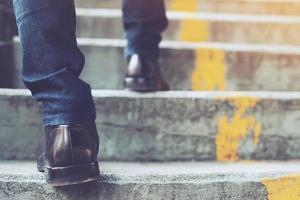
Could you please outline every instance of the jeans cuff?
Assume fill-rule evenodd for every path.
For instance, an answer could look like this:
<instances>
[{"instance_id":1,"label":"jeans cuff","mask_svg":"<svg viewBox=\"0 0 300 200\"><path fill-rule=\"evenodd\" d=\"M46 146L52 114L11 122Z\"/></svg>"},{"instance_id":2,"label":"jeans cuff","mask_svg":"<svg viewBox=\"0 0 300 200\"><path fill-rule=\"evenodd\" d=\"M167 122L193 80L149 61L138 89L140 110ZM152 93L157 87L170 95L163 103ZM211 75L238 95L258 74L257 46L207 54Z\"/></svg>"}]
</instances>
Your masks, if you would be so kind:
<instances>
[{"instance_id":1,"label":"jeans cuff","mask_svg":"<svg viewBox=\"0 0 300 200\"><path fill-rule=\"evenodd\" d=\"M60 114L52 116L43 117L43 122L44 126L64 125L73 124L79 124L91 122L96 120L96 114L93 114L89 113L84 115L83 116L81 112L80 114Z\"/></svg>"}]
</instances>

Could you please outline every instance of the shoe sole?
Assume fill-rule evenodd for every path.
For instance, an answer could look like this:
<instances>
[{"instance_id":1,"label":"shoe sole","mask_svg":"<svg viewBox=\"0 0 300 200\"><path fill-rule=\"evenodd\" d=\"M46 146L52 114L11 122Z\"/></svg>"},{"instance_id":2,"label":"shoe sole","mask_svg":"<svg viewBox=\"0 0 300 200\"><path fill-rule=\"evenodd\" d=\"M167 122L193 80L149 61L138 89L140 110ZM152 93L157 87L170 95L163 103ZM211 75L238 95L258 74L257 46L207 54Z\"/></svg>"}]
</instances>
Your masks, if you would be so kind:
<instances>
[{"instance_id":1,"label":"shoe sole","mask_svg":"<svg viewBox=\"0 0 300 200\"><path fill-rule=\"evenodd\" d=\"M170 89L168 88L157 88L154 86L150 86L147 84L146 84L144 79L134 78L130 77L126 77L124 81L124 89L127 90L131 91L144 93L148 92L163 91L167 91ZM149 86L146 86L147 85Z\"/></svg>"},{"instance_id":2,"label":"shoe sole","mask_svg":"<svg viewBox=\"0 0 300 200\"><path fill-rule=\"evenodd\" d=\"M45 167L45 176L47 183L54 187L72 185L95 181L99 180L100 176L98 163L91 163L87 164L77 165L72 166L64 167L49 168Z\"/></svg>"}]
</instances>

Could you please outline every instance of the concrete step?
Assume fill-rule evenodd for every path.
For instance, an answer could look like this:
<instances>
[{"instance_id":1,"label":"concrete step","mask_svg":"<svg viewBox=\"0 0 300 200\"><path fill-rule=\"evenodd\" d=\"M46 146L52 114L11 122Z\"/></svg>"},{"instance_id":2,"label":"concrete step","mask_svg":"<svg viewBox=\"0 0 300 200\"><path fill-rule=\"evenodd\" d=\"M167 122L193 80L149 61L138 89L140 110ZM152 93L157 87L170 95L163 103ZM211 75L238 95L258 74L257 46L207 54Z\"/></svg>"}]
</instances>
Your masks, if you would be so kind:
<instances>
[{"instance_id":1,"label":"concrete step","mask_svg":"<svg viewBox=\"0 0 300 200\"><path fill-rule=\"evenodd\" d=\"M46 184L42 174L36 172L35 163L31 162L0 162L0 196L1 200L12 200L19 199L34 200L38 199L49 200L80 200L84 199L91 200L98 200L102 199L109 200L163 200L167 199L180 200L217 200L221 199L228 200L254 200L299 199L300 169L299 171L300 162L287 162L253 163L249 164L243 163L228 164L216 163L147 163L143 164L135 163L100 163L101 175L101 181L94 183L57 188L51 187Z\"/></svg>"},{"instance_id":2,"label":"concrete step","mask_svg":"<svg viewBox=\"0 0 300 200\"><path fill-rule=\"evenodd\" d=\"M196 92L173 91L158 93L141 94L121 91L97 90L93 92L98 116L96 123L101 137L101 159L108 161L169 161L214 160L225 161L248 160L275 160L300 159L300 140L299 136L300 118L300 93L296 92ZM29 92L25 90L10 90L0 89L0 160L35 159L43 149L43 129L40 123L40 110L37 104L33 103Z\"/></svg>"},{"instance_id":3,"label":"concrete step","mask_svg":"<svg viewBox=\"0 0 300 200\"><path fill-rule=\"evenodd\" d=\"M227 1L221 0L166 0L166 5L169 10L178 11L201 12L219 12L234 13L269 14L292 15L300 15L300 0L225 0ZM121 8L121 2L118 0L88 0L84 1L80 0L75 0L77 7L86 8Z\"/></svg>"},{"instance_id":4,"label":"concrete step","mask_svg":"<svg viewBox=\"0 0 300 200\"><path fill-rule=\"evenodd\" d=\"M277 44L300 44L300 38L298 34L300 31L300 17L296 16L260 15L230 14L218 13L198 13L176 12L168 12L168 16L170 20L170 25L164 35L164 39L168 41L172 40L179 41L202 42L223 42L246 43ZM110 38L119 39L124 37L123 25L121 19L122 15L120 10L104 9L77 9L77 36L87 38Z\"/></svg>"},{"instance_id":5,"label":"concrete step","mask_svg":"<svg viewBox=\"0 0 300 200\"><path fill-rule=\"evenodd\" d=\"M220 43L196 43L170 42L166 41L161 44L161 63L163 74L171 85L173 90L259 90L282 91L300 91L300 50L299 46L277 45L259 45ZM123 49L126 44L124 40L114 40L79 38L78 42L86 57L86 66L81 77L90 83L93 88L98 89L122 89L124 71L126 64L123 54ZM21 55L17 41L16 44L16 54L15 81L14 87L18 88L22 86L20 75Z\"/></svg>"}]
</instances>

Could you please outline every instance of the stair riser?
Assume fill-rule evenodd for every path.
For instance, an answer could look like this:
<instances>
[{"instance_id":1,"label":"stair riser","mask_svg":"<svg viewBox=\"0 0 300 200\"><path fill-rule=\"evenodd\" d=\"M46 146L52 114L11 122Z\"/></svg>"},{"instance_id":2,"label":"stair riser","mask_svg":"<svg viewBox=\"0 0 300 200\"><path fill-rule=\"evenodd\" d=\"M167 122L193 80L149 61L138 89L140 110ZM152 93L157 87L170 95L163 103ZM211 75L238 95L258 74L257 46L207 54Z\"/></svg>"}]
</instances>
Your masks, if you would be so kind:
<instances>
[{"instance_id":1,"label":"stair riser","mask_svg":"<svg viewBox=\"0 0 300 200\"><path fill-rule=\"evenodd\" d=\"M42 199L47 200L67 199L78 200L86 199L93 200L105 199L106 200L149 200L153 199L160 200L167 199L182 200L199 199L197 200L223 199L240 200L238 199L251 200L255 199L260 200L264 200L268 199L265 187L259 183L218 183L196 184L157 184L153 183L151 184L143 183L111 184L107 183L95 184L88 184L77 186L73 186L55 189L50 187L45 184L41 183L0 182L0 196L1 200L23 199L30 200Z\"/></svg>"},{"instance_id":2,"label":"stair riser","mask_svg":"<svg viewBox=\"0 0 300 200\"><path fill-rule=\"evenodd\" d=\"M271 53L267 51L253 51L245 49L235 50L225 49L227 46L218 49L208 46L197 49L165 48L161 49L161 65L164 76L170 84L173 90L243 90L297 91L300 91L300 70L299 66L300 60L298 53L285 54L284 50L280 53ZM99 89L122 89L124 72L126 64L123 54L123 49L122 45L118 46L106 45L91 46L87 45L81 45L80 47L86 55L86 66L81 77L91 84L92 88ZM14 86L16 88L24 87L21 81L20 74L20 67L15 67ZM16 44L16 66L21 66L21 55L19 46Z\"/></svg>"},{"instance_id":3,"label":"stair riser","mask_svg":"<svg viewBox=\"0 0 300 200\"><path fill-rule=\"evenodd\" d=\"M186 2L182 0L182 6L174 6L175 0L166 0L166 3L168 10L187 11L212 12L242 13L265 14L271 14L294 15L299 15L300 11L300 3L295 1L267 1L269 0L263 1L253 1L249 0L245 1L227 0L228 1L218 0L201 0L189 1L191 2L189 6L185 6ZM87 1L75 0L77 7L94 8L98 7L99 8L120 8L121 4L119 0L89 0ZM179 2L178 0L175 1Z\"/></svg>"},{"instance_id":4,"label":"stair riser","mask_svg":"<svg viewBox=\"0 0 300 200\"><path fill-rule=\"evenodd\" d=\"M183 93L177 96L173 93L148 96L138 96L132 93L121 92L121 96L117 97L115 93L101 91L101 96L95 96L98 117L97 124L101 138L101 159L117 161L152 161L203 160L217 160L264 159L269 160L300 159L299 121L300 117L300 98L288 98L284 92L281 98L272 95L267 98L255 95L236 97L229 101L226 97L219 98L217 94L211 98L203 93L202 97ZM40 123L40 110L29 96L5 95L0 95L0 105L1 109L0 116L0 159L34 159L43 150L43 129ZM228 98L233 97L232 93L228 94ZM257 130L260 125L262 130ZM235 145L240 147L235 149Z\"/></svg>"},{"instance_id":5,"label":"stair riser","mask_svg":"<svg viewBox=\"0 0 300 200\"><path fill-rule=\"evenodd\" d=\"M298 35L300 31L300 23L279 23L275 21L265 22L229 21L212 18L210 19L172 19L170 16L170 24L164 35L164 40L184 41L207 42L224 42L247 43L276 44L300 44L300 39ZM124 36L122 21L120 17L109 17L105 14L102 13L99 17L95 17L79 16L77 20L77 37L96 38L113 38L117 39L125 37Z\"/></svg>"}]
</instances>

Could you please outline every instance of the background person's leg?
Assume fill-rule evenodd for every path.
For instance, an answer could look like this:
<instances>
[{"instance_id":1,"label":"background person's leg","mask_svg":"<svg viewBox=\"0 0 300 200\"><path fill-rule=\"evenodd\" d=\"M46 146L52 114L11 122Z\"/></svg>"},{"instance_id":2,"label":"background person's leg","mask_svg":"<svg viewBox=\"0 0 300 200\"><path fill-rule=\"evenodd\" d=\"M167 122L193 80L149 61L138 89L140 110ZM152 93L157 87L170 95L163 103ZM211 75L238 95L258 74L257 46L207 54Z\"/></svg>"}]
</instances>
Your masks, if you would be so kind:
<instances>
[{"instance_id":1,"label":"background person's leg","mask_svg":"<svg viewBox=\"0 0 300 200\"><path fill-rule=\"evenodd\" d=\"M14 0L14 8L22 46L23 50L23 68L22 75L24 83L31 91L35 100L43 103L43 113L44 111L43 121L45 126L54 125L76 123L83 123L95 120L95 110L94 103L92 98L90 86L78 78L82 70L84 63L84 57L77 46L75 32L76 21L74 4L74 0Z\"/></svg>"},{"instance_id":2,"label":"background person's leg","mask_svg":"<svg viewBox=\"0 0 300 200\"><path fill-rule=\"evenodd\" d=\"M161 40L161 33L166 29L168 22L166 17L164 1L162 0L123 0L122 5L123 15L123 19L124 27L128 44L126 51L126 56L127 58L134 54L139 54L139 55L154 59L158 59L159 55L159 49L158 47Z\"/></svg>"},{"instance_id":3,"label":"background person's leg","mask_svg":"<svg viewBox=\"0 0 300 200\"><path fill-rule=\"evenodd\" d=\"M168 21L166 17L164 1L162 0L123 0L122 8L123 10L123 22L128 44L125 52L125 56L128 60L128 64L126 76L124 80L124 88L130 90L141 92L157 91L164 90L169 90L168 84L164 81L160 71L158 60L159 58L159 44L162 38L161 34L166 28L168 24Z\"/></svg>"}]
</instances>

